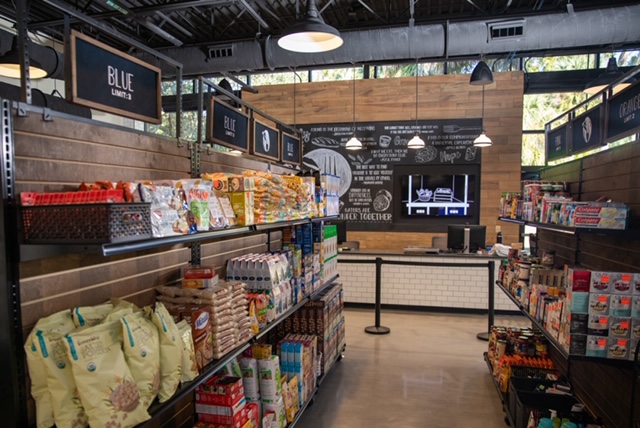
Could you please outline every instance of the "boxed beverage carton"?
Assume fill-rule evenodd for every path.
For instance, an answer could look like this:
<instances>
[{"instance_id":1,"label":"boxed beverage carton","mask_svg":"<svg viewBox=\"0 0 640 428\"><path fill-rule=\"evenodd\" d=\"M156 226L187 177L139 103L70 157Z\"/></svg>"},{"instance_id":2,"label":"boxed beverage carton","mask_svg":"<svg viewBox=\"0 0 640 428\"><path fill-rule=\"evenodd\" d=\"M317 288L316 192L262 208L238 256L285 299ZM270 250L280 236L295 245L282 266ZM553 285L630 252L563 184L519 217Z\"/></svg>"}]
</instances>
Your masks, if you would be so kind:
<instances>
[{"instance_id":1,"label":"boxed beverage carton","mask_svg":"<svg viewBox=\"0 0 640 428\"><path fill-rule=\"evenodd\" d=\"M611 292L615 294L619 294L628 295L633 293L632 285L633 274L629 273L617 273L613 278L613 286Z\"/></svg>"},{"instance_id":2,"label":"boxed beverage carton","mask_svg":"<svg viewBox=\"0 0 640 428\"><path fill-rule=\"evenodd\" d=\"M589 291L593 293L608 294L611 292L613 282L612 277L616 273L592 271L591 276L590 287Z\"/></svg>"},{"instance_id":3,"label":"boxed beverage carton","mask_svg":"<svg viewBox=\"0 0 640 428\"><path fill-rule=\"evenodd\" d=\"M232 407L245 397L242 378L231 376L215 376L199 386L196 390L196 403L211 405Z\"/></svg>"},{"instance_id":4,"label":"boxed beverage carton","mask_svg":"<svg viewBox=\"0 0 640 428\"><path fill-rule=\"evenodd\" d=\"M569 354L574 355L586 355L587 340L588 336L585 334L571 334L569 341Z\"/></svg>"},{"instance_id":5,"label":"boxed beverage carton","mask_svg":"<svg viewBox=\"0 0 640 428\"><path fill-rule=\"evenodd\" d=\"M228 406L220 405L214 405L204 404L196 402L195 407L196 413L198 413L198 421L211 423L232 425L245 423L243 421L246 417L246 412L243 412L246 404L246 398L243 397L232 405Z\"/></svg>"},{"instance_id":6,"label":"boxed beverage carton","mask_svg":"<svg viewBox=\"0 0 640 428\"><path fill-rule=\"evenodd\" d=\"M591 278L591 270L583 270L571 268L566 268L568 269L567 274L567 289L574 291L587 292L590 290Z\"/></svg>"},{"instance_id":7,"label":"boxed beverage carton","mask_svg":"<svg viewBox=\"0 0 640 428\"><path fill-rule=\"evenodd\" d=\"M588 320L589 314L572 313L569 315L570 329L570 334L587 334L588 324Z\"/></svg>"},{"instance_id":8,"label":"boxed beverage carton","mask_svg":"<svg viewBox=\"0 0 640 428\"><path fill-rule=\"evenodd\" d=\"M610 298L610 315L614 316L625 317L631 317L632 295L625 295L613 294Z\"/></svg>"},{"instance_id":9,"label":"boxed beverage carton","mask_svg":"<svg viewBox=\"0 0 640 428\"><path fill-rule=\"evenodd\" d=\"M569 306L571 313L582 313L586 314L589 310L589 292L573 291L567 288L566 295L566 302L565 304Z\"/></svg>"},{"instance_id":10,"label":"boxed beverage carton","mask_svg":"<svg viewBox=\"0 0 640 428\"><path fill-rule=\"evenodd\" d=\"M591 335L604 336L608 336L609 332L609 324L610 318L608 315L590 314L588 316L587 334Z\"/></svg>"},{"instance_id":11,"label":"boxed beverage carton","mask_svg":"<svg viewBox=\"0 0 640 428\"><path fill-rule=\"evenodd\" d=\"M588 335L587 337L586 356L606 358L607 356L608 342L608 338L606 337Z\"/></svg>"},{"instance_id":12,"label":"boxed beverage carton","mask_svg":"<svg viewBox=\"0 0 640 428\"><path fill-rule=\"evenodd\" d=\"M607 358L616 359L623 359L628 360L631 352L630 347L630 339L626 338L609 338L608 342L607 351Z\"/></svg>"}]
</instances>

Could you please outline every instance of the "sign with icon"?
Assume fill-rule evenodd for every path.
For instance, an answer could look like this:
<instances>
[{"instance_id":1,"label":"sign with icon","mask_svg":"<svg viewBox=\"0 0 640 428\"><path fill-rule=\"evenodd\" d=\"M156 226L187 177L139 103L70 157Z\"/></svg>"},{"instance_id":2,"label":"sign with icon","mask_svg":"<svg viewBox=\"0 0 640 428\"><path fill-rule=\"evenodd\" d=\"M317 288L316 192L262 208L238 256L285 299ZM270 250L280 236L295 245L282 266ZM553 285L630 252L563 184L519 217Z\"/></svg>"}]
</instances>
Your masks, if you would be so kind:
<instances>
[{"instance_id":1,"label":"sign with icon","mask_svg":"<svg viewBox=\"0 0 640 428\"><path fill-rule=\"evenodd\" d=\"M256 119L253 119L253 137L251 153L257 156L277 161L280 159L279 135L279 131L263 123Z\"/></svg>"},{"instance_id":2,"label":"sign with icon","mask_svg":"<svg viewBox=\"0 0 640 428\"><path fill-rule=\"evenodd\" d=\"M602 104L572 119L572 154L577 154L597 148L602 145Z\"/></svg>"}]
</instances>

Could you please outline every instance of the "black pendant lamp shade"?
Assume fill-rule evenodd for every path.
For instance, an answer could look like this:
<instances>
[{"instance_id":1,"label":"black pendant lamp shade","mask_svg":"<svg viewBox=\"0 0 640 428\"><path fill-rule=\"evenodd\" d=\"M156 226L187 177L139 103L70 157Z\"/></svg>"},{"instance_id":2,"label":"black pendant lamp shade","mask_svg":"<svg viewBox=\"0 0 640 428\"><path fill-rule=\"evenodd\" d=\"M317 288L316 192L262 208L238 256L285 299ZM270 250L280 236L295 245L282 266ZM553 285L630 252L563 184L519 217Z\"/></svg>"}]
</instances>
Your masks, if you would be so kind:
<instances>
[{"instance_id":1,"label":"black pendant lamp shade","mask_svg":"<svg viewBox=\"0 0 640 428\"><path fill-rule=\"evenodd\" d=\"M0 59L0 76L3 76L18 79L21 77L21 70L20 66L21 62L17 44L17 40L14 36L11 49L4 55ZM40 64L40 63L32 58L29 58L29 75L30 79L38 79L47 77L48 73Z\"/></svg>"},{"instance_id":2,"label":"black pendant lamp shade","mask_svg":"<svg viewBox=\"0 0 640 428\"><path fill-rule=\"evenodd\" d=\"M624 74L618 67L617 63L614 57L611 57L608 62L605 72L587 84L583 92L590 94L595 94L603 90L613 82L623 76ZM616 86L616 92L629 86L637 80L632 77Z\"/></svg>"},{"instance_id":3,"label":"black pendant lamp shade","mask_svg":"<svg viewBox=\"0 0 640 428\"><path fill-rule=\"evenodd\" d=\"M470 82L471 85L487 85L493 83L494 81L492 72L488 65L483 61L481 60L476 66L473 70L471 75Z\"/></svg>"},{"instance_id":4,"label":"black pendant lamp shade","mask_svg":"<svg viewBox=\"0 0 640 428\"><path fill-rule=\"evenodd\" d=\"M282 36L278 40L278 45L284 49L295 52L312 53L330 51L339 47L343 44L343 40L336 29L325 23L318 11L314 0L307 0L307 9L304 18L283 32Z\"/></svg>"}]
</instances>

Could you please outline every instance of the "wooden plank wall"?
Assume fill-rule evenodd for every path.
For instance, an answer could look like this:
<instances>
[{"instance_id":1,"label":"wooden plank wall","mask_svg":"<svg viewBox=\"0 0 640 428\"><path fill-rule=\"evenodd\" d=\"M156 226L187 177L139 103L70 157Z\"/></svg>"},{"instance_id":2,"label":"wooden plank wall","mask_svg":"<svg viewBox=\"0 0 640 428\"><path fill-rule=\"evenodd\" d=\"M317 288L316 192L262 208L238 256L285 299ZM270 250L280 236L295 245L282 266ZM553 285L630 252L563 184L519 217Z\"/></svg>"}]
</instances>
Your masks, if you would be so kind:
<instances>
[{"instance_id":1,"label":"wooden plank wall","mask_svg":"<svg viewBox=\"0 0 640 428\"><path fill-rule=\"evenodd\" d=\"M520 190L523 99L523 74L519 72L494 73L495 84L485 87L485 129L494 143L492 147L483 149L481 173L481 208L480 223L487 225L487 244L494 243L501 192ZM290 124L298 124L319 124L343 122L353 116L352 81L336 82L314 82L295 85L296 103L294 112L293 97L294 85L276 85L260 87L257 94L243 92L243 99L258 108ZM420 76L418 87L419 119L472 118L481 118L482 100L482 87L469 85L469 75ZM356 81L356 121L369 122L415 119L415 77L392 79L369 79ZM360 248L390 249L401 250L408 245L430 245L434 233L362 232L348 231L348 240L360 242ZM505 243L519 242L519 229L517 225L500 223Z\"/></svg>"},{"instance_id":2,"label":"wooden plank wall","mask_svg":"<svg viewBox=\"0 0 640 428\"><path fill-rule=\"evenodd\" d=\"M552 180L572 181L574 197L578 195L577 182L582 174L581 195L579 199L584 201L595 200L601 197L627 203L631 209L631 226L637 230L640 216L640 175L636 167L640 161L640 143L636 142L593 155L578 161L549 169L543 172L542 178ZM631 402L632 371L629 365L621 366L613 362L571 358L569 371L570 379L580 397L592 412L601 417L606 426L628 428ZM601 234L580 234L578 238L557 233L541 231L539 247L544 248L556 249L559 263L569 262L572 266L576 253L578 265L593 270L631 272L640 272L640 240L638 234L627 233L614 236L608 236ZM634 403L636 417L640 417L640 400L637 396Z\"/></svg>"},{"instance_id":3,"label":"wooden plank wall","mask_svg":"<svg viewBox=\"0 0 640 428\"><path fill-rule=\"evenodd\" d=\"M55 117L53 122L43 122L39 114L14 119L16 191L59 191L75 189L81 181L178 179L190 177L190 153L188 147L179 147L175 141L127 130L105 127L90 123ZM190 262L191 250L185 245L176 246L108 257L85 253L69 254L20 263L21 287L20 291L23 332L25 337L38 319L58 311L80 305L95 305L114 297L126 298L140 306L153 304L155 295L154 286L174 283L180 276L180 268ZM208 241L202 244L202 263L215 266L222 278L227 258L249 252L261 252L267 249L267 234L261 233ZM224 154L202 152L202 172L221 171L240 172L244 169L266 170L265 163L245 156L237 157ZM158 426L175 427L192 426L193 405L189 399L169 410ZM274 172L283 173L289 170L272 166ZM33 403L29 403L30 419L34 416ZM280 234L274 233L271 241L278 241Z\"/></svg>"}]
</instances>

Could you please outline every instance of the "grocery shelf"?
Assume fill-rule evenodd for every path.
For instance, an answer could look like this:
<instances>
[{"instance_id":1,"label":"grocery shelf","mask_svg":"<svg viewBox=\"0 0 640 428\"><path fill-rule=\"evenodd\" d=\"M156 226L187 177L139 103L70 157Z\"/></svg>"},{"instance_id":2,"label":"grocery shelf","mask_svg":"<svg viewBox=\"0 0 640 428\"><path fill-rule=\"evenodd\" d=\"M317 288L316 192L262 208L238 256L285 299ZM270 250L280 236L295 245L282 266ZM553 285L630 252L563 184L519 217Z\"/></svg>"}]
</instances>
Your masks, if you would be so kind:
<instances>
[{"instance_id":1,"label":"grocery shelf","mask_svg":"<svg viewBox=\"0 0 640 428\"><path fill-rule=\"evenodd\" d=\"M528 221L506 217L498 217L498 220L505 222L534 227L540 229L547 230L572 235L583 233L617 236L622 236L633 239L640 237L640 230L636 229L612 229L590 228L578 228L559 225L535 222Z\"/></svg>"},{"instance_id":2,"label":"grocery shelf","mask_svg":"<svg viewBox=\"0 0 640 428\"><path fill-rule=\"evenodd\" d=\"M565 359L569 359L569 354L565 348L561 346L557 339L550 335L544 327L540 321L531 316L525 308L521 304L504 286L501 281L496 281L496 285L501 289L527 318L542 332L549 341L561 354Z\"/></svg>"},{"instance_id":3,"label":"grocery shelf","mask_svg":"<svg viewBox=\"0 0 640 428\"><path fill-rule=\"evenodd\" d=\"M341 360L346 349L346 344L343 344L341 349L332 365L330 366L329 370L322 374L322 376L318 377L317 382L318 387L322 384L329 373L331 373L337 362Z\"/></svg>"},{"instance_id":4,"label":"grocery shelf","mask_svg":"<svg viewBox=\"0 0 640 428\"><path fill-rule=\"evenodd\" d=\"M301 418L304 412L309 405L314 401L316 393L318 392L318 388L316 387L312 393L311 393L309 398L303 404L297 413L293 421L287 425L288 427L289 428L294 428L295 426Z\"/></svg>"},{"instance_id":5,"label":"grocery shelf","mask_svg":"<svg viewBox=\"0 0 640 428\"><path fill-rule=\"evenodd\" d=\"M337 216L313 217L311 220L312 223L316 223L324 221L338 220L339 218L340 217L336 215Z\"/></svg>"},{"instance_id":6,"label":"grocery shelf","mask_svg":"<svg viewBox=\"0 0 640 428\"><path fill-rule=\"evenodd\" d=\"M210 363L201 370L200 374L197 378L190 382L182 383L172 397L163 403L155 401L149 409L149 413L152 417L147 421L137 426L137 428L149 428L157 425L156 416L166 410L173 410L174 405L184 398L189 394L193 393L196 388L225 366L228 363L244 352L250 346L250 342L246 342L228 353L223 358L214 361Z\"/></svg>"},{"instance_id":7,"label":"grocery shelf","mask_svg":"<svg viewBox=\"0 0 640 428\"><path fill-rule=\"evenodd\" d=\"M483 356L488 368L491 377L502 404L505 415L505 418L508 425L513 428L515 427L514 419L510 412L509 408L509 404L504 393L500 389L499 385L493 374L493 368L490 361L488 357L488 353L484 351Z\"/></svg>"},{"instance_id":8,"label":"grocery shelf","mask_svg":"<svg viewBox=\"0 0 640 428\"><path fill-rule=\"evenodd\" d=\"M311 293L309 297L309 300L313 300L320 294L329 286L335 282L339 277L339 275L336 275L324 282L324 284L316 290Z\"/></svg>"},{"instance_id":9,"label":"grocery shelf","mask_svg":"<svg viewBox=\"0 0 640 428\"><path fill-rule=\"evenodd\" d=\"M310 223L312 221L309 219L301 219L299 220L285 221L273 223L261 224L257 224L253 226L256 231L263 231L281 228L284 227L306 224Z\"/></svg>"}]
</instances>

